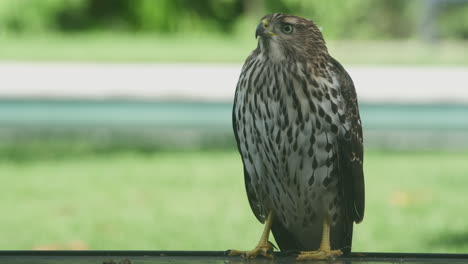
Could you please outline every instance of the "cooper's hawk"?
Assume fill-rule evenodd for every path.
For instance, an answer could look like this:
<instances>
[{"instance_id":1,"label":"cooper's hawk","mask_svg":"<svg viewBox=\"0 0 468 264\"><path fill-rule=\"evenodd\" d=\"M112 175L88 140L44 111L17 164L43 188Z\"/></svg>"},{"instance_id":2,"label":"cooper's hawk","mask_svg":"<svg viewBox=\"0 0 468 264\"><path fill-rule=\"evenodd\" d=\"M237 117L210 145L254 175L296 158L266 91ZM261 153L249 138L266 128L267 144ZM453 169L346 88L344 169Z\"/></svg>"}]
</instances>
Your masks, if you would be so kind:
<instances>
[{"instance_id":1,"label":"cooper's hawk","mask_svg":"<svg viewBox=\"0 0 468 264\"><path fill-rule=\"evenodd\" d=\"M256 249L247 252L232 250L231 255L243 254L246 258L253 258L259 254L272 258L272 248L268 241L270 227L280 249L284 251L301 251L297 259L328 259L351 251L353 222L360 223L364 215L364 191L362 131L355 89L352 80L340 63L330 56L321 32L312 21L296 16L277 13L263 17L256 30L258 45L245 62L236 89L233 112L233 125L238 147L243 161L246 190L251 207L258 220L265 223L265 230Z\"/></svg>"}]
</instances>

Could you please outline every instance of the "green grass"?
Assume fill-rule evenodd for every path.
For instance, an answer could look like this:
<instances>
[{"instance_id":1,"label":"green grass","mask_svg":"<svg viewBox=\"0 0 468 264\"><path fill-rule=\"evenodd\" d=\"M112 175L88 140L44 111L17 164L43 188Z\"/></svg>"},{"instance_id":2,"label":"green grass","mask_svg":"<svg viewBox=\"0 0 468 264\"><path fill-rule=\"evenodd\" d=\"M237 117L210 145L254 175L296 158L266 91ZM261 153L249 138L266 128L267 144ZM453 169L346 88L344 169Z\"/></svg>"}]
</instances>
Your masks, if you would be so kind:
<instances>
[{"instance_id":1,"label":"green grass","mask_svg":"<svg viewBox=\"0 0 468 264\"><path fill-rule=\"evenodd\" d=\"M263 229L251 212L245 194L240 160L236 151L220 152L163 152L147 155L128 153L65 158L58 160L0 161L2 223L0 227L0 249L29 249L45 246L54 249L59 249L71 244L83 244L92 249L189 250L224 250L230 248L247 249L253 247ZM368 151L365 164L367 195L366 213L364 222L356 227L354 245L354 251L447 252L466 252L468 248L468 212L465 208L468 164L468 152L455 153L391 152Z\"/></svg>"},{"instance_id":2,"label":"green grass","mask_svg":"<svg viewBox=\"0 0 468 264\"><path fill-rule=\"evenodd\" d=\"M170 36L158 35L94 33L63 35L51 34L31 36L6 36L0 39L0 60L17 61L50 61L135 62L179 63L183 62L194 63L242 63L250 52L256 47L256 42L253 32L251 34L230 36L226 35L206 34L198 35L194 34ZM467 42L445 41L432 45L426 44L414 40L410 41L328 41L330 53L340 61L347 64L420 64L463 65L468 65Z\"/></svg>"}]
</instances>

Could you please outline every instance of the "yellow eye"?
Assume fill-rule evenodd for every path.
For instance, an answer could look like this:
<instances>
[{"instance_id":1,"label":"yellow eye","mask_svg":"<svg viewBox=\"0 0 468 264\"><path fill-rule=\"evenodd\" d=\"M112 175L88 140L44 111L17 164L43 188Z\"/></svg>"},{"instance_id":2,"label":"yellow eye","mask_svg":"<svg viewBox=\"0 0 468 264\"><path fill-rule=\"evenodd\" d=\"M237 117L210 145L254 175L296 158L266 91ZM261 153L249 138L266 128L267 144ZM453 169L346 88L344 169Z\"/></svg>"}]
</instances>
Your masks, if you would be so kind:
<instances>
[{"instance_id":1,"label":"yellow eye","mask_svg":"<svg viewBox=\"0 0 468 264\"><path fill-rule=\"evenodd\" d=\"M282 25L282 32L286 34L291 34L293 31L293 26L290 24L286 24Z\"/></svg>"}]
</instances>

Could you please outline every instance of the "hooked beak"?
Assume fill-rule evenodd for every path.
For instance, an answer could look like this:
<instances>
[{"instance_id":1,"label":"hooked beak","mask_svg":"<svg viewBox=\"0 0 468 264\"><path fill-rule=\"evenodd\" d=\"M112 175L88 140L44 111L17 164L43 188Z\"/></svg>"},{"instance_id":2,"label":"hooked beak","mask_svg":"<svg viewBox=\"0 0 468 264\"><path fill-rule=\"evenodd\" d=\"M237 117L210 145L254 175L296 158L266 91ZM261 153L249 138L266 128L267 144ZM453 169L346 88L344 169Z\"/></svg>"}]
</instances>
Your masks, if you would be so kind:
<instances>
[{"instance_id":1,"label":"hooked beak","mask_svg":"<svg viewBox=\"0 0 468 264\"><path fill-rule=\"evenodd\" d=\"M269 36L271 36L275 34L269 31L268 32L269 22L267 19L263 19L258 25L256 29L255 36L257 39L259 35L261 37L268 35Z\"/></svg>"}]
</instances>

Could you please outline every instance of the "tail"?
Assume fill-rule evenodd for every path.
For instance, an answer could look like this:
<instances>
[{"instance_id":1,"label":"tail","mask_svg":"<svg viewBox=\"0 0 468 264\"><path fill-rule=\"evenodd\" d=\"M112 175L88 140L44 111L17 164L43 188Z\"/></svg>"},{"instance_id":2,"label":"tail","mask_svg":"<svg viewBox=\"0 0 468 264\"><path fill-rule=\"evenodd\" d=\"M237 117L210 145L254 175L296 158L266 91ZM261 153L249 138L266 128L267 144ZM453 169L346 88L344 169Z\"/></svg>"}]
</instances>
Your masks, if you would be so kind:
<instances>
[{"instance_id":1,"label":"tail","mask_svg":"<svg viewBox=\"0 0 468 264\"><path fill-rule=\"evenodd\" d=\"M352 248L353 226L353 221L349 219L345 218L343 220L338 222L336 225L331 227L330 241L332 249L340 249L345 256L350 254Z\"/></svg>"},{"instance_id":2,"label":"tail","mask_svg":"<svg viewBox=\"0 0 468 264\"><path fill-rule=\"evenodd\" d=\"M302 246L300 244L299 245L297 240L295 240L293 235L284 227L276 216L275 216L273 220L271 229L277 244L277 245L281 251L285 252L294 251L298 251L302 250Z\"/></svg>"},{"instance_id":3,"label":"tail","mask_svg":"<svg viewBox=\"0 0 468 264\"><path fill-rule=\"evenodd\" d=\"M338 222L336 225L331 227L330 241L332 250L339 249L342 251L344 255L350 255L352 246L353 226L353 222L346 218L344 218L343 221ZM276 241L277 245L281 251L286 252L290 252L308 250L314 250L305 248L281 223L277 217L274 217L271 229Z\"/></svg>"}]
</instances>

